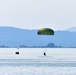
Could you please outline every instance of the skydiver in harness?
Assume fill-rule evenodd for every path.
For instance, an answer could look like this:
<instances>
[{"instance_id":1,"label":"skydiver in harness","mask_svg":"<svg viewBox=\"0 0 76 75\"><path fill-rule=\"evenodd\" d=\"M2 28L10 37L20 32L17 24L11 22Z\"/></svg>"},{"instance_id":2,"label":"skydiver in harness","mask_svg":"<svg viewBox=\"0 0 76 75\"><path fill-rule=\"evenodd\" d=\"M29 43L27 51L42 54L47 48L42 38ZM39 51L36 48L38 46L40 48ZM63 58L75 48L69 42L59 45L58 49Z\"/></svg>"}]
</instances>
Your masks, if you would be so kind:
<instances>
[{"instance_id":1,"label":"skydiver in harness","mask_svg":"<svg viewBox=\"0 0 76 75\"><path fill-rule=\"evenodd\" d=\"M46 56L46 55L45 51L43 55Z\"/></svg>"}]
</instances>

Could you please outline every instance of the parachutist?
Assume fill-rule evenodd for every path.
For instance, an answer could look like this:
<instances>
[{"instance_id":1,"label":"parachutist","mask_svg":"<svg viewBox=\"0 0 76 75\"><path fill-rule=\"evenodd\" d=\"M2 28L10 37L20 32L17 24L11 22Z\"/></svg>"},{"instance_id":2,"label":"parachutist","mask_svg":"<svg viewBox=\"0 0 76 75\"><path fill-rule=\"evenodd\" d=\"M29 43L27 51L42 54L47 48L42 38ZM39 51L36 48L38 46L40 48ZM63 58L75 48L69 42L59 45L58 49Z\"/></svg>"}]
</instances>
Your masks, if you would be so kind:
<instances>
[{"instance_id":1,"label":"parachutist","mask_svg":"<svg viewBox=\"0 0 76 75\"><path fill-rule=\"evenodd\" d=\"M54 30L53 30L49 28L42 28L38 30L37 33L39 35L44 35L48 36L52 35L53 37L54 33ZM46 56L46 52L44 52L43 55Z\"/></svg>"},{"instance_id":2,"label":"parachutist","mask_svg":"<svg viewBox=\"0 0 76 75\"><path fill-rule=\"evenodd\" d=\"M46 56L46 53L44 51L44 56Z\"/></svg>"}]
</instances>

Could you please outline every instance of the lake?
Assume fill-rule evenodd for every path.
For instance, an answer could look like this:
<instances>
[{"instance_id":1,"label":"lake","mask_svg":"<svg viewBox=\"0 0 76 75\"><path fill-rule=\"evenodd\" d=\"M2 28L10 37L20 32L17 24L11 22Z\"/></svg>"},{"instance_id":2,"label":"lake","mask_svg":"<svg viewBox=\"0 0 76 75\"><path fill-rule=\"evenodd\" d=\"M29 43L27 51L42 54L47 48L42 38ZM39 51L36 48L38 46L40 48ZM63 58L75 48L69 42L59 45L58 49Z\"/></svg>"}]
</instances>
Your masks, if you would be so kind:
<instances>
[{"instance_id":1,"label":"lake","mask_svg":"<svg viewBox=\"0 0 76 75\"><path fill-rule=\"evenodd\" d=\"M19 48L21 49L13 48L0 48L0 75L76 75L76 49L74 48ZM18 55L14 53L17 52L18 50L20 54ZM46 56L43 55L44 52L46 52Z\"/></svg>"}]
</instances>

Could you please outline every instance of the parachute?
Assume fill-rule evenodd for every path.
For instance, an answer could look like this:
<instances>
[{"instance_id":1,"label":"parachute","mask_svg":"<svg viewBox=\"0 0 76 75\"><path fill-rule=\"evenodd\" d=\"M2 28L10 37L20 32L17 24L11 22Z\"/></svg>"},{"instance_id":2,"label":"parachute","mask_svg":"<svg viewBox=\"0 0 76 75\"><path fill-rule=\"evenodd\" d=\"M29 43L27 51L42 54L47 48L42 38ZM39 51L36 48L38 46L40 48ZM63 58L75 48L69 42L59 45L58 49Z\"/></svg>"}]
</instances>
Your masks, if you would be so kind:
<instances>
[{"instance_id":1,"label":"parachute","mask_svg":"<svg viewBox=\"0 0 76 75\"><path fill-rule=\"evenodd\" d=\"M54 31L52 29L48 28L42 28L38 30L37 34L40 35L54 35Z\"/></svg>"}]
</instances>

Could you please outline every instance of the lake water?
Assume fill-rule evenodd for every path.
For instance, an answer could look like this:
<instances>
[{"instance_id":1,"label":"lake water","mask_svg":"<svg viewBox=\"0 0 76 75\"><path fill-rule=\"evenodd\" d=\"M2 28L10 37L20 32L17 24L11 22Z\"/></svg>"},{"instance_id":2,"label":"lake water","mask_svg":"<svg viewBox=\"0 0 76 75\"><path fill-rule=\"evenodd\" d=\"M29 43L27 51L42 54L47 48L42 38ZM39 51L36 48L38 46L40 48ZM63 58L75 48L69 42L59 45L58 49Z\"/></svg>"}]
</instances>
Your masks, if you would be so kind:
<instances>
[{"instance_id":1,"label":"lake water","mask_svg":"<svg viewBox=\"0 0 76 75\"><path fill-rule=\"evenodd\" d=\"M76 49L74 48L47 48L49 49L45 48L44 49L42 48L23 48L19 49L13 48L1 48L0 51L0 75L76 75ZM15 54L16 51L19 51L20 54L18 55ZM46 53L47 56L43 56L43 52L47 52Z\"/></svg>"}]
</instances>

